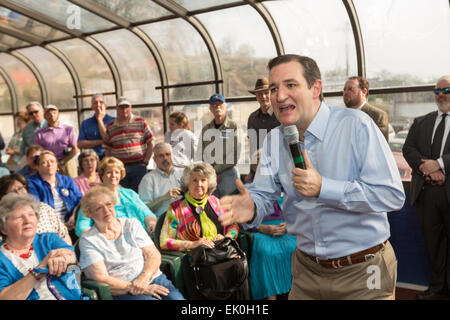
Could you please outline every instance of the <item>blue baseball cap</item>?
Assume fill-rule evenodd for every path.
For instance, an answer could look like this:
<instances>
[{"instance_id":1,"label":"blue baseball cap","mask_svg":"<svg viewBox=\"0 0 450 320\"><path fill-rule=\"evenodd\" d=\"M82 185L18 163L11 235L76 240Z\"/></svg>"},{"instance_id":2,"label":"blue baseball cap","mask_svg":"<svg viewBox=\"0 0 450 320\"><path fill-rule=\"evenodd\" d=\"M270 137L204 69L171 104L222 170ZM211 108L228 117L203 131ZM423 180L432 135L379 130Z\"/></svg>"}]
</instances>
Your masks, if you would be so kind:
<instances>
[{"instance_id":1,"label":"blue baseball cap","mask_svg":"<svg viewBox=\"0 0 450 320\"><path fill-rule=\"evenodd\" d=\"M224 97L220 94L217 93L213 95L209 98L209 103L211 106L214 102L219 100L223 102L224 103L226 103L226 101Z\"/></svg>"}]
</instances>

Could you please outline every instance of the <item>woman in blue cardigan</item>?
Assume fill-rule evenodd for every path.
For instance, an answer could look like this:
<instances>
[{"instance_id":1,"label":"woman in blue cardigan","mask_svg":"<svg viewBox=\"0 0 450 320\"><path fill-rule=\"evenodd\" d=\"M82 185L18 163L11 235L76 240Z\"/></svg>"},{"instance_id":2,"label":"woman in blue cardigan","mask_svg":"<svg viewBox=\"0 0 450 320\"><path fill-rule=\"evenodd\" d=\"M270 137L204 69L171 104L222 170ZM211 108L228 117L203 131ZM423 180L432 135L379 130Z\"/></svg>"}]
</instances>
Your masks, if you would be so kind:
<instances>
[{"instance_id":1,"label":"woman in blue cardigan","mask_svg":"<svg viewBox=\"0 0 450 320\"><path fill-rule=\"evenodd\" d=\"M38 160L38 172L27 179L29 186L29 193L34 195L36 199L47 204L55 209L56 213L60 216L61 221L64 222L68 229L70 230L74 229L75 223L73 212L76 207L80 202L82 195L79 189L72 178L64 175L57 174L58 164L55 154L53 152L46 150L41 153Z\"/></svg>"},{"instance_id":2,"label":"woman in blue cardigan","mask_svg":"<svg viewBox=\"0 0 450 320\"><path fill-rule=\"evenodd\" d=\"M20 195L13 192L3 197L0 203L0 231L4 234L5 241L0 243L0 300L10 299L15 300L33 300L82 299L80 288L74 285L76 281L73 273L66 273L67 266L76 262L75 254L72 247L54 233L36 234L39 205L31 195Z\"/></svg>"}]
</instances>

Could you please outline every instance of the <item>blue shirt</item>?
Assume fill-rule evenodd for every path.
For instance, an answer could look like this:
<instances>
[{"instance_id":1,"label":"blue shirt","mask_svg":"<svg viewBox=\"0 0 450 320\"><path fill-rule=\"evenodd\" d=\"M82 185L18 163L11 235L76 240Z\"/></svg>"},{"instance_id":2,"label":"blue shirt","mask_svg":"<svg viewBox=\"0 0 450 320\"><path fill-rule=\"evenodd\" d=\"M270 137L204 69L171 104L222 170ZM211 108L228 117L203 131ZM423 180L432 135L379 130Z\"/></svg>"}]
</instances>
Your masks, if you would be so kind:
<instances>
[{"instance_id":1,"label":"blue shirt","mask_svg":"<svg viewBox=\"0 0 450 320\"><path fill-rule=\"evenodd\" d=\"M82 195L77 186L72 178L67 176L56 173L57 184L56 189L59 195L63 200L68 212L65 217L64 221L67 221L70 217L74 208L79 204L82 197ZM50 184L46 181L37 173L27 179L29 186L29 193L34 195L38 201L44 202L53 208L55 208L53 195Z\"/></svg>"},{"instance_id":2,"label":"blue shirt","mask_svg":"<svg viewBox=\"0 0 450 320\"><path fill-rule=\"evenodd\" d=\"M82 122L80 127L78 141L89 140L102 140L102 138L99 129L97 120L95 115L87 119ZM101 160L104 156L105 151L102 145L98 145L93 148L100 158ZM109 123L115 119L107 114L103 119L104 126L107 127Z\"/></svg>"},{"instance_id":3,"label":"blue shirt","mask_svg":"<svg viewBox=\"0 0 450 320\"><path fill-rule=\"evenodd\" d=\"M145 218L148 216L155 216L154 214L142 201L137 193L131 189L127 188L119 187L118 189L119 195L119 199L117 199L117 203L115 206L116 218L136 218L141 223L145 230L147 230L145 223ZM77 219L75 227L75 233L79 238L86 229L91 228L94 224L93 220L84 216L80 208L78 211Z\"/></svg>"},{"instance_id":4,"label":"blue shirt","mask_svg":"<svg viewBox=\"0 0 450 320\"><path fill-rule=\"evenodd\" d=\"M304 134L304 142L301 147L306 149L311 163L322 177L322 185L318 198L306 198L299 194L293 184L293 176L291 172L294 166L288 145L283 135L283 126L273 129L266 138L254 181L248 188L257 208L256 218L248 227L258 226L266 215L272 213L274 201L280 197L282 187L285 191L282 211L286 219L288 232L297 236L297 248L305 253L325 259L341 257L361 251L381 243L391 237L386 212L402 209L405 198L401 178L391 151L381 132L371 118L361 111L337 107L329 107L323 102L315 117Z\"/></svg>"}]
</instances>

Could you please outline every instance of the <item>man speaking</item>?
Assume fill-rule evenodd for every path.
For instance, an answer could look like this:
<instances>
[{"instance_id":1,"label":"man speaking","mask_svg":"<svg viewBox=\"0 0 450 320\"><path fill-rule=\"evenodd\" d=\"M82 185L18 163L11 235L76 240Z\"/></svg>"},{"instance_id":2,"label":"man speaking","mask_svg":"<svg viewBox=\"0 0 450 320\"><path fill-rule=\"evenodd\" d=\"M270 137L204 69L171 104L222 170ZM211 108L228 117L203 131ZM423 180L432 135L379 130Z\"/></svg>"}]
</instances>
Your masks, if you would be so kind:
<instances>
[{"instance_id":1,"label":"man speaking","mask_svg":"<svg viewBox=\"0 0 450 320\"><path fill-rule=\"evenodd\" d=\"M387 212L401 209L405 199L402 183L396 164L388 145L375 124L367 114L350 109L327 106L323 100L320 70L311 58L295 55L285 55L272 59L268 64L272 106L281 126L272 130L266 138L254 182L247 190L240 181L235 180L241 195L222 197L220 206L227 212L219 218L224 226L233 223L246 223L250 227L258 226L266 214L271 214L271 206L284 189L283 212L285 216L288 233L297 236L297 248L292 257L293 281L289 299L394 299L397 269L395 253L387 240L390 236ZM284 134L284 126L296 125L306 169L296 168Z\"/></svg>"}]
</instances>

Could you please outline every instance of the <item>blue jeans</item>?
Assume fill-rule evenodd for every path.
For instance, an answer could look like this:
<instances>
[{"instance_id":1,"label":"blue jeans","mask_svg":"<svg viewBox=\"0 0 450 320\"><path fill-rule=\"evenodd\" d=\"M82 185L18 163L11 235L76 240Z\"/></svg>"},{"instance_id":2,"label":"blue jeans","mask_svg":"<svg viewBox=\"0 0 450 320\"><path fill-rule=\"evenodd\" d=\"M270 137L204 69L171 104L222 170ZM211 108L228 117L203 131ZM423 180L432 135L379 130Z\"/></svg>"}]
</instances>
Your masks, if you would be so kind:
<instances>
[{"instance_id":1,"label":"blue jeans","mask_svg":"<svg viewBox=\"0 0 450 320\"><path fill-rule=\"evenodd\" d=\"M125 164L126 175L120 182L121 187L129 188L138 193L138 188L139 184L143 177L147 172L147 170L146 166L142 163L135 163L131 164Z\"/></svg>"},{"instance_id":2,"label":"blue jeans","mask_svg":"<svg viewBox=\"0 0 450 320\"><path fill-rule=\"evenodd\" d=\"M166 296L161 295L161 300L186 300L183 296L178 290L166 276L165 274L161 274L161 275L154 279L150 284L157 284L166 287L171 292ZM114 300L159 300L153 296L145 295L139 295L137 296L129 294L124 294L126 295L114 296Z\"/></svg>"}]
</instances>

